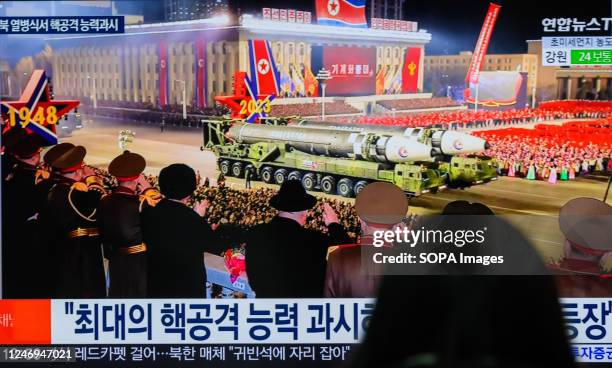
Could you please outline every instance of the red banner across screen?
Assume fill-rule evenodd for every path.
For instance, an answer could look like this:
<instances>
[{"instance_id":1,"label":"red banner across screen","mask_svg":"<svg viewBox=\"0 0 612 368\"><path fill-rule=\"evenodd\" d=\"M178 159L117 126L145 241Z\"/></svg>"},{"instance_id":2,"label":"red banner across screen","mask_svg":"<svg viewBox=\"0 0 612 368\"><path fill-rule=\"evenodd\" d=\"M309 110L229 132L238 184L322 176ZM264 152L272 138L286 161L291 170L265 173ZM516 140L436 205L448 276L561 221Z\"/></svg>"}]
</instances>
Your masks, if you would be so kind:
<instances>
[{"instance_id":1,"label":"red banner across screen","mask_svg":"<svg viewBox=\"0 0 612 368\"><path fill-rule=\"evenodd\" d=\"M376 49L372 47L324 47L323 52L323 67L331 72L332 79L327 82L326 94L330 95L366 95L375 93L376 53Z\"/></svg>"},{"instance_id":2,"label":"red banner across screen","mask_svg":"<svg viewBox=\"0 0 612 368\"><path fill-rule=\"evenodd\" d=\"M476 83L478 82L479 72L481 71L482 67L493 29L495 25L501 6L493 3L490 3L476 46L471 61L466 78L466 82Z\"/></svg>"}]
</instances>

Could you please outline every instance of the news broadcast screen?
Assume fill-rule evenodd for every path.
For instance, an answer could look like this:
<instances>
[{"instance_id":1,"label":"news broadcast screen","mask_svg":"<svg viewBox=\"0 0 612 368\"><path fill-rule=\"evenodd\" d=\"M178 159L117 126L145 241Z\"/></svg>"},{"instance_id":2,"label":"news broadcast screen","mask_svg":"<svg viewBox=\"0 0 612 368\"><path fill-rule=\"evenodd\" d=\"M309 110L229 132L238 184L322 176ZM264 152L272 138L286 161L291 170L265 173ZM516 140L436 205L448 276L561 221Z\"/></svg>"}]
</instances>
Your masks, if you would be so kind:
<instances>
[{"instance_id":1,"label":"news broadcast screen","mask_svg":"<svg viewBox=\"0 0 612 368\"><path fill-rule=\"evenodd\" d=\"M286 1L199 0L43 1L0 1L0 367L273 367L286 368L513 367L596 368L612 365L612 3L590 1L560 6L558 1L435 1L298 0Z\"/></svg>"}]
</instances>

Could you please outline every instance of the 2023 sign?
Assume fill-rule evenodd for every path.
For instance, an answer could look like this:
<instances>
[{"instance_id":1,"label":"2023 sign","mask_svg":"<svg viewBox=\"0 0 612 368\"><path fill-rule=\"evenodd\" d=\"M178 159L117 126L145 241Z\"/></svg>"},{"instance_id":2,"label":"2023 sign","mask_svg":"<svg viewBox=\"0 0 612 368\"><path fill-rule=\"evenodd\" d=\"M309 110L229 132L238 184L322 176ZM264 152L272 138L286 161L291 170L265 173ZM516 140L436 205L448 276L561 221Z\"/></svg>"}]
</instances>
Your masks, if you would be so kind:
<instances>
[{"instance_id":1,"label":"2023 sign","mask_svg":"<svg viewBox=\"0 0 612 368\"><path fill-rule=\"evenodd\" d=\"M241 100L240 103L241 108L239 113L242 115L250 115L254 113L261 113L262 111L266 113L270 113L271 108L269 99L263 100L255 100L252 99L248 100Z\"/></svg>"}]
</instances>

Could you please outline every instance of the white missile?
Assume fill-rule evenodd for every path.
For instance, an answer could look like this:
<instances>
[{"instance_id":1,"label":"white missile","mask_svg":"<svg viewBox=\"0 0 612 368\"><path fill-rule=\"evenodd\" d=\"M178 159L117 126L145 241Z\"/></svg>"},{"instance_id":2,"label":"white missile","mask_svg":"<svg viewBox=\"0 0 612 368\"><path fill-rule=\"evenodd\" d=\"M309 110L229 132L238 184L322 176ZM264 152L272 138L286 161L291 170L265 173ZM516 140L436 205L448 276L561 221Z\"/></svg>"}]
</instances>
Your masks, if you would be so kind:
<instances>
[{"instance_id":1,"label":"white missile","mask_svg":"<svg viewBox=\"0 0 612 368\"><path fill-rule=\"evenodd\" d=\"M469 134L448 130L444 131L436 131L432 136L432 141L437 143L433 146L437 146L443 154L448 155L466 154L482 152L489 147L488 143L483 139Z\"/></svg>"},{"instance_id":2,"label":"white missile","mask_svg":"<svg viewBox=\"0 0 612 368\"><path fill-rule=\"evenodd\" d=\"M398 126L390 126L359 124L348 124L325 122L308 121L304 120L290 125L296 127L316 129L330 129L346 131L371 132L382 134L400 134L416 142L422 142L426 144L430 144L433 149L434 155L442 154L447 155L481 153L489 147L487 143L484 139L464 133L450 130L444 130L436 128L409 128Z\"/></svg>"}]
</instances>

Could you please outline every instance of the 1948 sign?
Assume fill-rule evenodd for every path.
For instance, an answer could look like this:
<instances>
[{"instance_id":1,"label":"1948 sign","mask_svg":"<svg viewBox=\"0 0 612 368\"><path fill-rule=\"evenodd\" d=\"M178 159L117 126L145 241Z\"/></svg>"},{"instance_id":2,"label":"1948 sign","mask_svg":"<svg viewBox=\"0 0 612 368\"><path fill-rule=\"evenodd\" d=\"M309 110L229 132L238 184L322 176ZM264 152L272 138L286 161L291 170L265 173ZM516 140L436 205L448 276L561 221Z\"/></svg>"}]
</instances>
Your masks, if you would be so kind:
<instances>
[{"instance_id":1,"label":"1948 sign","mask_svg":"<svg viewBox=\"0 0 612 368\"><path fill-rule=\"evenodd\" d=\"M18 122L24 128L32 121L41 125L49 124L50 125L56 124L58 120L57 109L55 106L49 106L45 108L41 106L35 109L34 114L32 112L28 107L24 106L18 110L12 109L9 110L9 123L11 127L15 126Z\"/></svg>"}]
</instances>

